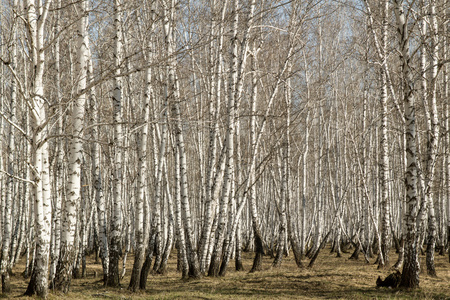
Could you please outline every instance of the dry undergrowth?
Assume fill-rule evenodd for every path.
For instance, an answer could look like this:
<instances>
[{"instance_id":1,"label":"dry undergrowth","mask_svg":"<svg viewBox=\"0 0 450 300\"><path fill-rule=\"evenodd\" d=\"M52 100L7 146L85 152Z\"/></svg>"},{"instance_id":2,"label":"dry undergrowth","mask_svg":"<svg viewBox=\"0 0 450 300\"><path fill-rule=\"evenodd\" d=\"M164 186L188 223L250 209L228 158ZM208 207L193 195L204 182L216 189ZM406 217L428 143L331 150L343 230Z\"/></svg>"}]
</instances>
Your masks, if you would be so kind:
<instances>
[{"instance_id":1,"label":"dry undergrowth","mask_svg":"<svg viewBox=\"0 0 450 300\"><path fill-rule=\"evenodd\" d=\"M340 258L336 258L335 254L330 254L329 249L325 249L320 254L313 269L304 268L300 269L296 268L292 255L284 259L281 268L277 269L270 268L272 260L268 257L264 257L264 271L253 273L246 271L236 273L233 269L234 263L230 264L226 277L213 278L207 277L197 280L184 281L180 279L180 273L176 273L176 256L172 254L167 275L148 276L147 290L133 294L127 290L133 258L129 255L127 272L120 289L104 288L100 280L101 264L94 264L92 257L88 258L87 279L73 279L70 293L66 295L55 292L50 292L49 299L263 299L405 299L450 299L450 265L448 261L448 257L436 256L437 278L430 277L422 271L420 288L412 291L381 288L376 288L375 283L378 276L384 277L389 274L389 270L377 270L377 265L367 264L362 260L356 261L347 259L351 254L345 254ZM12 288L12 293L2 298L29 299L22 296L28 282L20 275L24 267L22 260L14 270L14 274L11 278ZM252 253L244 253L244 268L250 269L252 261ZM395 253L392 253L391 262L395 261ZM421 257L422 267L425 259ZM94 278L94 271L99 275Z\"/></svg>"}]
</instances>

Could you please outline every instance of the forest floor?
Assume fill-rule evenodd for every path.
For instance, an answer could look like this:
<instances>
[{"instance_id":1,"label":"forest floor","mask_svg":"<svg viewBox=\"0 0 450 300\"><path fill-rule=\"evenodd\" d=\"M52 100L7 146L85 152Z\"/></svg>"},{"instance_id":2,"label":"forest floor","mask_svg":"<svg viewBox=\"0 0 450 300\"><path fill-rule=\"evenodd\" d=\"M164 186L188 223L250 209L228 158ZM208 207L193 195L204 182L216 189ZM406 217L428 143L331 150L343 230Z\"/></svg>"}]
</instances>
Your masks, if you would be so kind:
<instances>
[{"instance_id":1,"label":"forest floor","mask_svg":"<svg viewBox=\"0 0 450 300\"><path fill-rule=\"evenodd\" d=\"M421 256L421 263L420 288L413 290L405 290L386 288L376 288L375 282L379 275L384 279L391 271L387 270L378 270L377 265L365 263L362 254L359 260L349 260L351 253L345 253L342 257L338 258L327 249L322 250L313 268L297 268L292 255L285 257L280 268L271 268L272 259L266 255L263 260L263 271L252 273L247 272L251 268L253 253L244 253L243 265L246 271L234 272L234 262L230 263L226 276L217 278L205 277L198 280L182 280L180 274L176 270L176 255L172 252L167 275L149 275L146 291L134 293L127 290L133 261L133 256L129 254L127 262L127 271L122 283L122 287L116 289L104 287L101 281L101 264L95 264L93 256L87 258L87 278L72 280L70 292L66 295L51 291L48 299L427 299L450 299L450 264L447 257L436 255L436 267L438 278L427 276L425 268L425 258ZM11 278L12 292L8 295L1 295L0 298L13 299L30 299L22 296L28 284L28 279L24 279L21 274L24 269L24 263L23 258L13 270L14 274ZM391 250L391 263L396 261L395 250Z\"/></svg>"}]
</instances>

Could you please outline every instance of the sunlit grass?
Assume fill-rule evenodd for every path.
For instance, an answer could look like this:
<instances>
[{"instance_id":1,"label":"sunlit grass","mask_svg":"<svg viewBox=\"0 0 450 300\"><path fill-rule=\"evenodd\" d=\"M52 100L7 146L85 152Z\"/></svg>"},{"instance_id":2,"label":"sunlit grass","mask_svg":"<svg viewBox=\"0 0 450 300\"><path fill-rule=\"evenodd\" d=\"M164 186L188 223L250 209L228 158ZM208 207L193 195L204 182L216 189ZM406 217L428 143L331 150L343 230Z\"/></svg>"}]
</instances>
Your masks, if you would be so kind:
<instances>
[{"instance_id":1,"label":"sunlit grass","mask_svg":"<svg viewBox=\"0 0 450 300\"><path fill-rule=\"evenodd\" d=\"M71 291L65 295L55 292L50 292L49 299L249 299L405 299L450 299L450 265L447 257L436 255L437 278L429 277L423 269L421 275L420 288L412 291L386 288L376 288L375 283L378 276L384 277L389 274L390 270L378 270L377 265L367 264L362 260L356 261L347 259L351 254L344 254L341 258L336 258L335 254L330 254L328 248L321 252L313 269L304 268L300 269L295 266L292 255L284 259L281 268L270 268L272 259L266 256L263 261L264 271L253 273L248 273L252 263L252 253L244 253L244 267L247 271L239 272L234 271L234 262L230 263L226 277L215 278L207 277L197 280L182 280L180 274L176 270L176 256L174 252L169 263L167 275L150 275L147 285L147 290L133 293L127 290L133 261L133 256L129 255L127 263L127 272L122 282L122 287L117 289L105 288L101 281L101 265L94 263L93 257L88 257L87 278L72 280ZM14 269L14 273L11 278L12 290L10 295L2 295L2 298L28 299L20 295L25 291L28 281L21 276L25 263L21 261ZM394 251L391 251L391 263L395 262L396 258ZM420 264L425 268L423 256ZM94 279L94 271L98 275Z\"/></svg>"}]
</instances>

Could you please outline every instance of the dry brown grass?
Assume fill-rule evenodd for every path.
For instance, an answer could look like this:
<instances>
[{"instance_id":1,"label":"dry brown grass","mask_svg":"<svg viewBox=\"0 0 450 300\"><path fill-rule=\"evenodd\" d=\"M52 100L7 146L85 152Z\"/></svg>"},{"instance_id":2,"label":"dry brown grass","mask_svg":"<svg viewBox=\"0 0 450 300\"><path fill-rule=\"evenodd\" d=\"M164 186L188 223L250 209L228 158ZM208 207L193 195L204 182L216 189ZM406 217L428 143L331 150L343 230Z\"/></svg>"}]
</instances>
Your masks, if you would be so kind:
<instances>
[{"instance_id":1,"label":"dry brown grass","mask_svg":"<svg viewBox=\"0 0 450 300\"><path fill-rule=\"evenodd\" d=\"M340 258L336 258L334 254L329 254L329 249L325 249L320 254L313 269L304 268L300 269L296 268L292 256L285 258L281 268L277 269L270 268L272 260L268 257L264 257L264 271L253 273L247 271L237 272L233 271L234 262L230 267L225 277L214 278L206 277L199 280L191 280L185 281L180 279L180 273L176 273L176 258L174 254L169 263L169 270L167 275L148 276L147 291L132 293L127 290L133 257L129 255L127 273L122 283L122 288L118 289L105 288L100 280L101 264L94 264L92 257L88 258L87 279L73 279L70 293L65 295L55 292L50 292L49 299L450 299L450 265L448 261L448 257L436 256L437 278L431 278L422 270L420 288L413 291L381 288L375 288L376 277L380 276L384 277L389 274L390 270L377 270L377 265L367 264L362 260L356 261L347 259L351 254L346 254ZM24 280L20 274L24 267L22 260L14 270L15 274L11 277L12 293L2 298L29 299L22 296L29 280ZM244 253L244 267L249 271L252 261L252 253ZM392 253L391 262L396 261L395 253ZM99 275L94 279L94 271ZM422 267L425 259L421 257Z\"/></svg>"}]
</instances>

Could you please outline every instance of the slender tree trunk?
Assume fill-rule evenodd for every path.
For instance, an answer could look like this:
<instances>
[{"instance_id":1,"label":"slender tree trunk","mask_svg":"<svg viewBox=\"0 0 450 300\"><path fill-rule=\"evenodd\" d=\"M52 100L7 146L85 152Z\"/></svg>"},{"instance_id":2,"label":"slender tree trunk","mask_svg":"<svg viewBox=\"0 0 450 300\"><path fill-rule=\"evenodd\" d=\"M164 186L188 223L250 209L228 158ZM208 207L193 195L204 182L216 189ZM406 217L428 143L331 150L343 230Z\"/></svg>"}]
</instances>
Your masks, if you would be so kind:
<instances>
[{"instance_id":1,"label":"slender tree trunk","mask_svg":"<svg viewBox=\"0 0 450 300\"><path fill-rule=\"evenodd\" d=\"M291 159L290 151L291 152L289 127L291 126L290 121L291 97L291 92L290 79L288 79L286 89L287 87L287 109L288 109L286 122L288 127L286 134L287 139L286 142L286 158L284 162L285 175L287 179L285 184L286 186L285 194L286 200L287 232L288 240L290 243L294 256L297 267L302 267L301 259L302 257L300 244L298 240L298 235L295 229L293 220L294 210L292 207L291 200L292 198L290 178L291 179L290 163Z\"/></svg>"},{"instance_id":2,"label":"slender tree trunk","mask_svg":"<svg viewBox=\"0 0 450 300\"><path fill-rule=\"evenodd\" d=\"M235 270L238 271L243 271L244 269L242 261L242 233L241 229L242 225L242 221L239 221L237 225L236 234L236 239L235 237L236 242L235 247Z\"/></svg>"},{"instance_id":3,"label":"slender tree trunk","mask_svg":"<svg viewBox=\"0 0 450 300\"><path fill-rule=\"evenodd\" d=\"M162 257L160 266L157 271L158 274L163 274L163 275L167 273L167 266L169 257L172 250L173 243L174 237L174 223L173 202L172 195L169 188L169 182L166 161L165 164L165 171L166 189L166 193L168 209L168 231L166 243Z\"/></svg>"},{"instance_id":4,"label":"slender tree trunk","mask_svg":"<svg viewBox=\"0 0 450 300\"><path fill-rule=\"evenodd\" d=\"M432 276L436 276L436 271L434 261L434 256L436 241L436 221L434 205L434 200L435 194L432 190L436 166L438 151L438 145L440 126L438 118L437 101L437 94L438 56L438 29L436 13L436 0L430 0L429 6L429 10L431 29L431 53L432 57L431 66L431 87L430 96L431 104L430 115L427 122L428 130L427 153L426 169L427 175L425 182L425 193L428 204L428 221L426 265L428 274ZM424 104L428 106L428 100Z\"/></svg>"},{"instance_id":5,"label":"slender tree trunk","mask_svg":"<svg viewBox=\"0 0 450 300\"><path fill-rule=\"evenodd\" d=\"M13 179L15 172L14 164L15 142L15 129L11 124L7 123L6 127L7 145L7 170L9 175L6 179L6 188L4 200L4 206L2 220L4 219L2 237L1 259L0 266L2 289L2 294L9 294L11 291L10 279L9 274L11 268L10 261L10 250L12 231L12 212L14 188L15 182ZM9 119L11 123L16 123L17 82L13 76L11 83L10 92ZM15 71L16 69L17 57L17 47L16 43L17 35L17 31L14 25L13 29L12 46L12 64L11 69ZM14 0L14 8L18 9L17 0Z\"/></svg>"},{"instance_id":6,"label":"slender tree trunk","mask_svg":"<svg viewBox=\"0 0 450 300\"><path fill-rule=\"evenodd\" d=\"M220 108L221 100L222 68L222 56L224 21L228 0L222 1L221 17L218 30L216 30L217 23L216 18L216 8L217 4L216 0L211 0L211 8L212 12L211 25L211 33L210 60L212 65L211 86L211 99L209 105L209 111L210 119L208 163L206 172L205 215L199 244L200 270L203 274L209 266L211 255L209 247L214 241L215 236L211 234L212 230L215 210L217 203L217 199L215 190L219 188L222 183L225 164L225 160L222 159L223 163L217 160L217 136L219 131L218 114ZM219 163L219 168L215 171L215 165ZM213 48L216 43L217 45L216 49ZM217 31L217 38L215 36Z\"/></svg>"},{"instance_id":7,"label":"slender tree trunk","mask_svg":"<svg viewBox=\"0 0 450 300\"><path fill-rule=\"evenodd\" d=\"M146 250L145 256L145 260L141 269L140 276L139 285L139 289L141 290L145 290L148 276L151 267L153 256L155 244L155 239L154 228L152 227L150 234L150 236L148 242L148 246Z\"/></svg>"},{"instance_id":8,"label":"slender tree trunk","mask_svg":"<svg viewBox=\"0 0 450 300\"><path fill-rule=\"evenodd\" d=\"M65 185L64 178L64 168L63 164L64 158L64 138L58 138L57 152L54 181L55 193L54 200L52 238L52 245L51 260L49 280L51 281L50 286L54 285L54 280L56 273L56 269L59 259L61 240L61 207L65 193L64 189ZM56 37L54 52L55 50L56 88L56 100L58 103L58 108L61 115L58 119L58 133L61 137L63 134L63 116L62 118L63 111L61 85L60 49L60 38ZM55 34L59 34L60 30L60 21L58 16L55 27ZM57 0L57 8L61 5L60 0Z\"/></svg>"},{"instance_id":9,"label":"slender tree trunk","mask_svg":"<svg viewBox=\"0 0 450 300\"><path fill-rule=\"evenodd\" d=\"M135 234L135 240L136 244L134 254L134 262L130 282L128 289L136 293L140 285L139 281L141 277L140 275L143 263L144 263L145 247L144 230L144 203L147 199L147 163L148 159L147 154L148 132L150 111L150 105L152 93L151 79L151 70L149 67L146 71L146 84L147 86L144 98L143 109L142 111L144 122L141 133L137 138L138 142L138 194L136 198L135 211L135 222L134 226Z\"/></svg>"},{"instance_id":10,"label":"slender tree trunk","mask_svg":"<svg viewBox=\"0 0 450 300\"><path fill-rule=\"evenodd\" d=\"M223 252L223 246L225 239L225 234L228 214L228 210L231 192L231 183L234 172L234 144L236 113L236 98L238 63L237 50L238 52L237 35L239 0L233 0L233 18L231 38L230 59L230 64L228 86L227 129L225 142L226 164L224 176L224 181L221 198L219 204L219 221L216 236L215 243L208 274L210 276L218 276Z\"/></svg>"},{"instance_id":11,"label":"slender tree trunk","mask_svg":"<svg viewBox=\"0 0 450 300\"><path fill-rule=\"evenodd\" d=\"M251 215L252 224L252 228L254 236L255 255L250 272L260 271L262 268L262 257L264 254L264 250L262 236L260 226L260 220L257 209L256 196L256 189L255 184L256 176L254 167L251 166L249 172L249 178L250 188L248 197ZM255 161L257 152L256 116L257 85L258 84L256 71L257 67L256 47L253 47L252 66L252 74L251 72L252 80L251 109L250 132L251 152Z\"/></svg>"},{"instance_id":12,"label":"slender tree trunk","mask_svg":"<svg viewBox=\"0 0 450 300\"><path fill-rule=\"evenodd\" d=\"M389 263L390 235L390 229L389 225L390 215L390 202L388 198L389 182L389 167L388 144L388 125L387 120L388 116L387 93L387 75L383 68L381 71L381 95L380 99L381 105L381 124L380 137L381 161L380 165L381 181L381 250L379 254L378 263L378 268L388 267ZM383 6L383 27L381 47L382 55L382 66L386 65L387 53L386 55L387 44L389 1L384 1Z\"/></svg>"},{"instance_id":13,"label":"slender tree trunk","mask_svg":"<svg viewBox=\"0 0 450 300\"><path fill-rule=\"evenodd\" d=\"M101 168L101 149L97 141L100 141L100 133L97 127L93 126L91 132L92 137L96 140L92 145L92 174L94 186L93 188L94 192L94 197L97 211L98 233L100 251L100 258L102 263L103 279L104 284L106 284L107 280L109 264L109 244L108 246L106 215L107 217L106 206L106 201L103 190ZM90 123L93 124L96 122L100 123L99 108L99 104L97 101L94 87L90 91L90 97L89 101L90 103L91 119ZM93 71L92 62L89 59L89 80L92 81Z\"/></svg>"},{"instance_id":14,"label":"slender tree trunk","mask_svg":"<svg viewBox=\"0 0 450 300\"><path fill-rule=\"evenodd\" d=\"M87 32L88 21L88 17L87 13L88 9L86 0L81 1L81 6L80 14L83 16L79 19L77 54L77 76L79 80L77 84L77 92L79 96L74 103L72 110L72 134L73 138L70 141L69 166L68 183L68 192L66 197L62 216L61 241L61 246L59 259L54 280L53 288L60 290L64 293L68 293L72 276L72 270L76 256L76 249L75 240L77 217L77 208L81 201L81 167L83 152L82 132L84 119L86 96L85 90L87 82L87 63L89 43Z\"/></svg>"},{"instance_id":15,"label":"slender tree trunk","mask_svg":"<svg viewBox=\"0 0 450 300\"><path fill-rule=\"evenodd\" d=\"M197 278L201 277L199 262L194 240L192 224L191 212L188 195L187 164L186 150L183 133L182 124L180 102L181 102L177 76L176 75L176 59L173 55L175 51L174 28L176 0L171 0L165 4L164 11L165 24L164 28L169 59L168 66L168 80L169 84L168 91L171 101L170 105L173 119L174 119L174 135L179 158L179 164L174 166L180 171L180 189L182 216L182 220L185 232L186 240L186 253L189 266L189 277L193 278Z\"/></svg>"},{"instance_id":16,"label":"slender tree trunk","mask_svg":"<svg viewBox=\"0 0 450 300\"><path fill-rule=\"evenodd\" d=\"M112 212L110 234L109 259L108 276L106 285L112 287L118 287L120 283L119 264L119 260L122 253L121 244L121 234L122 222L121 218L122 196L122 152L121 148L123 135L122 130L122 81L120 76L121 72L120 69L122 46L121 38L122 36L121 11L122 3L118 0L114 0L114 41L115 45L114 50L114 72L115 76L113 82L114 89L112 94L114 121L114 135L113 148L114 155L113 188L113 195Z\"/></svg>"},{"instance_id":17,"label":"slender tree trunk","mask_svg":"<svg viewBox=\"0 0 450 300\"><path fill-rule=\"evenodd\" d=\"M287 236L293 251L295 261L298 267L301 267L301 250L292 218L294 211L291 206L292 193L291 192L291 140L290 136L292 100L292 91L291 80L292 64L289 57L289 60L287 66L287 76L284 87L285 89L286 115L286 131L285 136L286 136L283 161L282 166L284 174L283 183L284 196L286 204L286 224ZM295 41L298 28L297 19L297 7L294 5L291 12L289 25L290 37L289 41L291 44Z\"/></svg>"},{"instance_id":18,"label":"slender tree trunk","mask_svg":"<svg viewBox=\"0 0 450 300\"><path fill-rule=\"evenodd\" d=\"M289 170L288 172L289 164L289 156L290 152L289 137L290 110L289 103L290 105L290 100L285 99L286 103L286 125L285 142L281 145L282 151L281 166L281 178L280 201L278 206L279 210L279 215L280 221L278 233L277 252L274 260L272 264L273 267L280 267L285 250L288 246L285 244L287 229L287 215L286 208L288 201L288 197L287 195L289 187Z\"/></svg>"},{"instance_id":19,"label":"slender tree trunk","mask_svg":"<svg viewBox=\"0 0 450 300\"><path fill-rule=\"evenodd\" d=\"M193 278L197 278L201 277L197 252L195 247L190 209L187 185L187 172L186 153L181 125L181 114L179 104L179 97L176 97L175 103L172 104L172 115L175 119L175 135L177 146L179 149L181 181L180 180L181 188L181 201L183 213L183 221L185 229L186 239L186 249L189 266L189 277Z\"/></svg>"},{"instance_id":20,"label":"slender tree trunk","mask_svg":"<svg viewBox=\"0 0 450 300\"><path fill-rule=\"evenodd\" d=\"M30 295L37 294L39 297L46 298L48 294L48 269L51 231L51 198L49 170L49 159L48 142L45 140L47 132L47 119L46 115L43 78L45 67L44 34L44 29L50 5L53 1L49 0L44 3L38 2L39 12L34 1L27 0L25 4L27 11L27 17L31 49L30 49L34 72L33 77L33 89L29 100L32 108L33 124L34 130L32 144L32 164L34 168L34 179L33 192L36 238L36 247L33 272L25 294Z\"/></svg>"},{"instance_id":21,"label":"slender tree trunk","mask_svg":"<svg viewBox=\"0 0 450 300\"><path fill-rule=\"evenodd\" d=\"M445 157L445 162L443 167L446 174L447 181L444 185L445 191L446 192L442 194L446 196L447 206L447 248L450 249L450 139L450 134L446 134L445 137L446 148ZM444 74L443 78L444 86L444 98L448 100L450 96L449 69L449 64L444 65ZM450 101L446 101L445 108L445 132L450 133ZM448 36L448 31L447 27L444 27L445 36L443 46L444 60L449 58L448 47L450 40ZM450 10L447 8L446 16L450 16ZM449 263L450 261L450 250L448 252Z\"/></svg>"},{"instance_id":22,"label":"slender tree trunk","mask_svg":"<svg viewBox=\"0 0 450 300\"><path fill-rule=\"evenodd\" d=\"M403 89L403 93L405 109L406 131L406 149L407 167L405 179L406 189L406 203L407 207L406 218L405 257L400 285L401 287L410 288L415 288L419 286L419 277L420 267L418 257L417 235L416 226L417 204L417 160L416 149L415 100L414 90L410 67L410 60L408 32L408 27L403 5L403 0L395 0L395 10L399 39L399 48L402 65L402 72L404 84Z\"/></svg>"},{"instance_id":23,"label":"slender tree trunk","mask_svg":"<svg viewBox=\"0 0 450 300\"><path fill-rule=\"evenodd\" d=\"M176 168L175 173L175 219L176 231L178 239L178 263L181 267L182 278L187 279L189 276L189 265L187 255L186 247L185 230L183 226L182 215L181 201L180 172L179 168ZM175 158L174 162L175 166L178 166L180 161L178 151L178 150L175 146Z\"/></svg>"}]
</instances>

